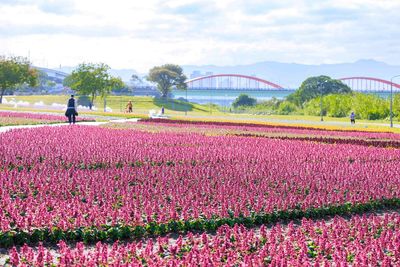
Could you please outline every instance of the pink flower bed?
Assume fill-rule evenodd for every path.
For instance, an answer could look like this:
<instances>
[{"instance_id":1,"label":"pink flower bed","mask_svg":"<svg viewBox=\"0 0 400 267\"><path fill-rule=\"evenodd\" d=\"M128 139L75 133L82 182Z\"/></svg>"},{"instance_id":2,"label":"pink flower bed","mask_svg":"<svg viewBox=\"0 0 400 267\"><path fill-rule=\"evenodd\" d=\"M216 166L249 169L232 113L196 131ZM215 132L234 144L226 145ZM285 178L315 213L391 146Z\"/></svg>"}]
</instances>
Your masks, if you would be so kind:
<instances>
[{"instance_id":1,"label":"pink flower bed","mask_svg":"<svg viewBox=\"0 0 400 267\"><path fill-rule=\"evenodd\" d=\"M0 225L1 232L15 229L50 228L54 226L65 229L87 226L113 225L117 224L140 225L152 221L160 223L171 220L237 216L299 208L303 209L347 203L365 203L372 200L400 198L400 150L348 145L329 145L295 141L258 138L216 136L212 137L194 134L160 133L153 134L139 131L105 129L96 127L78 126L73 127L48 127L10 131L0 135Z\"/></svg>"},{"instance_id":2,"label":"pink flower bed","mask_svg":"<svg viewBox=\"0 0 400 267\"><path fill-rule=\"evenodd\" d=\"M41 114L35 113L15 112L8 112L0 111L0 117L19 118L37 119L41 120L56 121L61 121L59 120L65 121L65 116L57 115Z\"/></svg>"},{"instance_id":3,"label":"pink flower bed","mask_svg":"<svg viewBox=\"0 0 400 267\"><path fill-rule=\"evenodd\" d=\"M3 124L8 125L12 125L21 124L21 122L23 122L22 124L26 124L30 123L34 124L41 123L46 123L63 122L67 121L67 118L63 115L40 114L38 113L15 112L12 112L0 111L0 125L3 121ZM87 119L78 117L77 118L78 121L87 121Z\"/></svg>"},{"instance_id":4,"label":"pink flower bed","mask_svg":"<svg viewBox=\"0 0 400 267\"><path fill-rule=\"evenodd\" d=\"M270 133L289 134L311 136L324 136L348 138L373 139L400 140L400 134L385 132L369 132L345 130L340 131L338 130L322 130L309 127L295 126L284 126L266 125L246 123L216 122L186 121L178 121L174 120L168 121L161 119L150 119L146 120L140 120L139 123L157 125L168 127L213 129L217 130L220 129L250 132Z\"/></svg>"},{"instance_id":5,"label":"pink flower bed","mask_svg":"<svg viewBox=\"0 0 400 267\"><path fill-rule=\"evenodd\" d=\"M218 229L216 235L198 234L194 235L190 233L185 237L181 236L174 242L167 238L159 238L145 242L140 241L127 244L114 243L112 246L98 242L95 247L86 247L81 243L77 243L73 249L63 242L59 242L57 251L50 251L42 246L35 249L25 246L18 250L14 248L10 250L8 262L13 266L42 266L54 264L58 266L264 266L268 265L273 266L400 266L400 216L397 212L383 216L354 216L349 221L337 216L330 224L324 221L314 221L303 219L300 226L291 223L287 226L277 225L269 229L263 226L257 231L239 226L230 227L224 226Z\"/></svg>"}]
</instances>

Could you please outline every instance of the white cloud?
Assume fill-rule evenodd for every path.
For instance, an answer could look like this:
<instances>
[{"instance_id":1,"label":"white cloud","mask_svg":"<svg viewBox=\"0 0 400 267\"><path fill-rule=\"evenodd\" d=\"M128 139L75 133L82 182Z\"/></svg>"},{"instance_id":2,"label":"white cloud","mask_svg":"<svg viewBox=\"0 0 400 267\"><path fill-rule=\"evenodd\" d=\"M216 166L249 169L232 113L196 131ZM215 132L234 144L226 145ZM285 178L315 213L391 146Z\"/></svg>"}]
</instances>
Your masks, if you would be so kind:
<instances>
[{"instance_id":1,"label":"white cloud","mask_svg":"<svg viewBox=\"0 0 400 267\"><path fill-rule=\"evenodd\" d=\"M34 63L42 66L75 65L83 61L104 62L115 68L133 68L145 73L151 66L168 62L183 64L243 64L266 60L306 63L326 63L354 61L361 58L373 58L395 64L400 62L400 37L399 23L400 0L332 0L328 1L294 0L269 1L259 0L221 0L217 1L181 0L164 1L160 0L134 1L64 0L60 1L28 0L0 0L0 54L10 54L28 56L28 50Z\"/></svg>"}]
</instances>

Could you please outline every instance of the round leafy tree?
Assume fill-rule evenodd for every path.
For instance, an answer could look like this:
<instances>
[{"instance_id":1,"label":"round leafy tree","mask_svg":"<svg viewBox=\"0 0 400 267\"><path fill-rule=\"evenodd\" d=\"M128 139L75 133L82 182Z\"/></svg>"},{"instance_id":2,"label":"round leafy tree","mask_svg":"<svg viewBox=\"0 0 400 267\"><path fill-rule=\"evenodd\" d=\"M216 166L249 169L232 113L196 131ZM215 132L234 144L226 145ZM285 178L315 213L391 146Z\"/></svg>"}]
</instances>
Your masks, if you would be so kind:
<instances>
[{"instance_id":1,"label":"round leafy tree","mask_svg":"<svg viewBox=\"0 0 400 267\"><path fill-rule=\"evenodd\" d=\"M89 106L91 110L96 96L101 95L99 96L104 97L112 91L110 90L117 88L121 88L125 86L122 80L118 77L114 77L109 74L110 67L103 63L98 64L88 63L82 63L68 76L64 80L64 85L68 86L80 94L90 96L90 104Z\"/></svg>"},{"instance_id":2,"label":"round leafy tree","mask_svg":"<svg viewBox=\"0 0 400 267\"><path fill-rule=\"evenodd\" d=\"M183 71L181 67L177 65L171 64L165 64L165 65L153 67L149 72L147 79L148 81L153 82L157 84L157 88L160 92L162 97L165 98L167 97L169 92L174 88L179 89L187 89L187 86L185 82L187 78L183 73Z\"/></svg>"},{"instance_id":3,"label":"round leafy tree","mask_svg":"<svg viewBox=\"0 0 400 267\"><path fill-rule=\"evenodd\" d=\"M328 76L322 76L310 77L303 82L298 90L297 90L292 94L287 97L287 100L294 103L298 106L303 106L303 104L312 99L322 95L335 94L343 94L352 93L352 90L345 84L339 80L332 79Z\"/></svg>"},{"instance_id":4,"label":"round leafy tree","mask_svg":"<svg viewBox=\"0 0 400 267\"><path fill-rule=\"evenodd\" d=\"M12 57L8 58L0 55L0 104L2 103L2 99L6 89L10 91L14 91L18 86L26 84L30 86L36 86L38 83L38 72L36 69L32 68L30 62L26 58L20 57Z\"/></svg>"}]
</instances>

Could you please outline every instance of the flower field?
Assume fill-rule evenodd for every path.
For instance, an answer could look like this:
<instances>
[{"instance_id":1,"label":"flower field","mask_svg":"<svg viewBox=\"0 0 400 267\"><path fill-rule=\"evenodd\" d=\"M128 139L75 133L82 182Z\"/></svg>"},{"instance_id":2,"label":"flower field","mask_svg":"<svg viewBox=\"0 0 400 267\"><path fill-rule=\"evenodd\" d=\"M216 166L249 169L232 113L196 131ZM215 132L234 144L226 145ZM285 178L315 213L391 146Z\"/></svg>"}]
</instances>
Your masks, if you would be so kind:
<instances>
[{"instance_id":1,"label":"flower field","mask_svg":"<svg viewBox=\"0 0 400 267\"><path fill-rule=\"evenodd\" d=\"M66 117L62 115L56 115L42 114L34 113L16 112L12 112L0 111L0 126L22 125L45 124L65 122L67 121ZM87 121L87 119L77 117L77 121Z\"/></svg>"},{"instance_id":2,"label":"flower field","mask_svg":"<svg viewBox=\"0 0 400 267\"><path fill-rule=\"evenodd\" d=\"M165 124L147 122L138 124L132 129L115 129L91 126L59 127L47 127L13 130L0 135L0 247L12 247L16 245L46 243L55 244L62 240L74 242L96 243L143 237L142 242L108 245L99 243L92 250L79 243L72 249L62 241L56 254L60 255L59 264L65 266L123 264L174 265L189 265L199 263L210 266L243 264L257 266L261 263L298 265L318 262L322 267L327 262L359 262L371 248L381 252L367 257L367 264L376 262L392 267L398 260L400 190L400 149L361 144L356 140L398 142L398 135L387 133L357 133L353 137L349 132L259 127L228 125L203 125ZM56 257L42 247L33 250L25 246L20 249L9 251L11 263L54 262ZM327 135L349 141L345 143L311 142L307 140L272 138L268 134L259 138L238 133L269 133L271 128L275 133L291 131L311 137ZM349 220L338 217L331 223L314 219L357 213L372 212L384 209L395 210L387 216L356 216ZM301 225L284 227L277 225L269 229L262 225L301 220ZM175 244L165 244L165 234L176 233L183 235ZM215 235L201 235L205 232L217 231ZM262 226L259 232L247 227ZM346 232L355 238L345 239Z\"/></svg>"}]
</instances>

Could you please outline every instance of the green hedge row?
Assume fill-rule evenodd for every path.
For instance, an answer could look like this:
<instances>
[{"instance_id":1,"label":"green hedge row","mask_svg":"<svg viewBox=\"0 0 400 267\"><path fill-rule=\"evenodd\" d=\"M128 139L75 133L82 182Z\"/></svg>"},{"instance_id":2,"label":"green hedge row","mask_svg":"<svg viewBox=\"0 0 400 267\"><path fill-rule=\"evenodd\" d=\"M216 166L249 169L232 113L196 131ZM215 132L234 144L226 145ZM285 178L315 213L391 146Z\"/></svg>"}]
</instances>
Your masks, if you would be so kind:
<instances>
[{"instance_id":1,"label":"green hedge row","mask_svg":"<svg viewBox=\"0 0 400 267\"><path fill-rule=\"evenodd\" d=\"M396 209L400 208L400 198L393 199L384 199L371 201L367 203L361 203L355 204L347 203L342 205L308 209L304 211L299 209L280 211L267 214L264 213L254 214L248 217L241 216L239 217L217 218L213 219L182 220L170 221L166 223L159 223L152 222L142 226L133 226L121 225L97 227L85 227L67 230L62 230L56 227L49 229L35 229L30 232L16 229L16 230L0 233L0 247L10 247L25 244L36 244L40 242L50 243L54 244L61 240L69 241L73 242L78 241L82 241L86 243L93 243L99 241L111 241L163 235L169 233L185 233L189 231L206 232L214 232L219 226L226 225L232 226L236 224L242 224L249 227L272 223L288 221L305 218L318 219L328 216L358 214L370 211L374 211L382 209Z\"/></svg>"}]
</instances>

